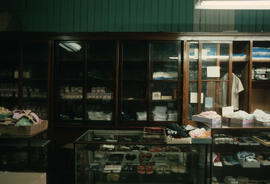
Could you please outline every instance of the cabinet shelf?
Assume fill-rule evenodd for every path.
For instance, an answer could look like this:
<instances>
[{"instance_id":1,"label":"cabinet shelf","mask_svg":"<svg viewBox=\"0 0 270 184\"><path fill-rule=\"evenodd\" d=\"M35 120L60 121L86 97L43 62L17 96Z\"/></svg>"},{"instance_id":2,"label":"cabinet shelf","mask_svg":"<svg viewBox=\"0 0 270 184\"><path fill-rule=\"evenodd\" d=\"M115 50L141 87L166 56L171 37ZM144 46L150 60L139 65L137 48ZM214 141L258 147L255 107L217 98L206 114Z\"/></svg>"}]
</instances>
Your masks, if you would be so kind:
<instances>
[{"instance_id":1,"label":"cabinet shelf","mask_svg":"<svg viewBox=\"0 0 270 184\"><path fill-rule=\"evenodd\" d=\"M123 98L123 101L136 101L145 102L148 101L144 98Z\"/></svg>"},{"instance_id":2,"label":"cabinet shelf","mask_svg":"<svg viewBox=\"0 0 270 184\"><path fill-rule=\"evenodd\" d=\"M262 60L256 59L253 58L252 62L255 63L265 63L263 62L268 63L270 62L270 58L266 60Z\"/></svg>"},{"instance_id":3,"label":"cabinet shelf","mask_svg":"<svg viewBox=\"0 0 270 184\"><path fill-rule=\"evenodd\" d=\"M163 99L153 100L152 98L151 102L175 102L179 99Z\"/></svg>"},{"instance_id":4,"label":"cabinet shelf","mask_svg":"<svg viewBox=\"0 0 270 184\"><path fill-rule=\"evenodd\" d=\"M178 80L174 79L160 79L162 80L157 79L153 79L149 81L152 82L160 82L169 83L167 82L171 83L173 83L180 82Z\"/></svg>"},{"instance_id":5,"label":"cabinet shelf","mask_svg":"<svg viewBox=\"0 0 270 184\"><path fill-rule=\"evenodd\" d=\"M226 153L230 153L240 151L242 150L256 152L262 152L267 150L268 148L266 146L262 145L239 145L223 144L215 144L214 147L213 151L218 152Z\"/></svg>"}]
</instances>

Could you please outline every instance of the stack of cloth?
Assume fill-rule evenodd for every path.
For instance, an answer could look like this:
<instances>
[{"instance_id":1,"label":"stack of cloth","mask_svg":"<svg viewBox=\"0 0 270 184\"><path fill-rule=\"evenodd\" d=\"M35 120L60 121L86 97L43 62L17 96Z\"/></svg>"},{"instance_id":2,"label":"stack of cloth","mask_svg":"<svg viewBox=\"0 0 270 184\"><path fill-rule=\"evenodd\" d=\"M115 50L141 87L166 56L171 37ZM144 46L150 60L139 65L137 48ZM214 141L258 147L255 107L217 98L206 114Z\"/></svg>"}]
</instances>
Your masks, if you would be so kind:
<instances>
[{"instance_id":1,"label":"stack of cloth","mask_svg":"<svg viewBox=\"0 0 270 184\"><path fill-rule=\"evenodd\" d=\"M165 106L155 106L154 110L153 111L152 110L153 114L154 121L166 121L167 119L167 107Z\"/></svg>"}]
</instances>

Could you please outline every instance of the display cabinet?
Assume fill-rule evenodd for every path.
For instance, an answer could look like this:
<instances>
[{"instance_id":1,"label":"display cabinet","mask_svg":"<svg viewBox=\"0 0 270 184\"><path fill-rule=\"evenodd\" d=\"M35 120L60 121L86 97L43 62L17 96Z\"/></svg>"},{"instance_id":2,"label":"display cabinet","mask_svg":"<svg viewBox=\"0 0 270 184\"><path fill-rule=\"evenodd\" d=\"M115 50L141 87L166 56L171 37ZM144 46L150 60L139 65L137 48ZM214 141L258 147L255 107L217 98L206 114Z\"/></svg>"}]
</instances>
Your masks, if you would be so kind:
<instances>
[{"instance_id":1,"label":"display cabinet","mask_svg":"<svg viewBox=\"0 0 270 184\"><path fill-rule=\"evenodd\" d=\"M269 103L269 99L265 97L269 94L270 90L270 75L269 77L270 71L270 42L268 41L254 41L250 43L253 45L252 50L252 73L250 76L252 81L251 102L251 109L252 113L255 109L262 109L268 112L270 109Z\"/></svg>"},{"instance_id":2,"label":"display cabinet","mask_svg":"<svg viewBox=\"0 0 270 184\"><path fill-rule=\"evenodd\" d=\"M13 41L15 42L7 41L3 41L0 51L1 55L1 75L0 94L1 102L0 106L2 106L11 110L18 109L29 109L36 113L41 119L48 120L48 57L48 41Z\"/></svg>"},{"instance_id":3,"label":"display cabinet","mask_svg":"<svg viewBox=\"0 0 270 184\"><path fill-rule=\"evenodd\" d=\"M174 122L179 121L181 112L181 107L180 105L181 97L180 93L182 88L181 81L181 41L121 41L120 73L121 89L120 98L121 102L120 107L120 112L121 122L128 126L127 122L146 122L150 123L167 122Z\"/></svg>"},{"instance_id":4,"label":"display cabinet","mask_svg":"<svg viewBox=\"0 0 270 184\"><path fill-rule=\"evenodd\" d=\"M114 115L115 75L115 49L116 45L114 41L60 41L55 44L55 68L54 72L55 88L55 101L56 111L54 119L58 122L78 122L86 121L100 122L98 121L107 122L112 122Z\"/></svg>"},{"instance_id":5,"label":"display cabinet","mask_svg":"<svg viewBox=\"0 0 270 184\"><path fill-rule=\"evenodd\" d=\"M270 180L269 174L270 166L270 150L269 146L270 140L270 129L266 127L251 127L249 128L218 128L212 129L212 137L213 139L211 159L212 171L211 170L213 184L225 182L238 183L268 183Z\"/></svg>"},{"instance_id":6,"label":"display cabinet","mask_svg":"<svg viewBox=\"0 0 270 184\"><path fill-rule=\"evenodd\" d=\"M172 183L190 183L194 184L201 183L206 183L207 170L206 167L206 157L207 153L206 144L166 144L164 139L152 140L143 135L143 131L131 130L88 130L75 141L75 172L76 184L101 183Z\"/></svg>"},{"instance_id":7,"label":"display cabinet","mask_svg":"<svg viewBox=\"0 0 270 184\"><path fill-rule=\"evenodd\" d=\"M19 47L18 42L3 41L0 47L1 58L0 67L0 81L1 79L0 86L0 105L9 109L13 109L18 108L19 102L19 51Z\"/></svg>"},{"instance_id":8,"label":"display cabinet","mask_svg":"<svg viewBox=\"0 0 270 184\"><path fill-rule=\"evenodd\" d=\"M184 88L185 92L183 97L186 108L184 108L183 117L185 121L191 120L192 115L197 114L204 111L215 111L219 113L221 112L221 107L226 106L231 103L230 98L232 94L228 92L231 91L231 64L232 58L231 54L232 42L202 42L204 41L196 42L189 42L185 42L185 46L186 50L185 52L184 73Z\"/></svg>"},{"instance_id":9,"label":"display cabinet","mask_svg":"<svg viewBox=\"0 0 270 184\"><path fill-rule=\"evenodd\" d=\"M148 51L149 45L147 41L123 41L121 44L121 61L120 72L121 88L120 92L121 94L120 113L120 117L122 122L132 121L145 122L149 119L149 115L148 111L149 109L148 105L149 99L148 100L149 94L148 96L149 87L148 78L149 74L148 70L149 62L149 58Z\"/></svg>"},{"instance_id":10,"label":"display cabinet","mask_svg":"<svg viewBox=\"0 0 270 184\"><path fill-rule=\"evenodd\" d=\"M251 113L252 100L251 97L252 92L251 83L251 75L252 62L251 51L252 43L249 41L227 40L222 41L200 41L196 42L192 41L186 41L185 44L184 81L183 83L184 87L183 99L184 107L188 107L183 109L183 118L184 122L188 122L192 119L192 115L194 115L204 111L215 111L220 114L223 106L234 106L234 110L243 110Z\"/></svg>"},{"instance_id":11,"label":"display cabinet","mask_svg":"<svg viewBox=\"0 0 270 184\"><path fill-rule=\"evenodd\" d=\"M23 41L22 44L21 59L22 57L21 71L22 91L21 96L22 94L22 109L30 109L38 115L42 119L47 120L48 118L48 62L49 58L48 54L49 52L48 41Z\"/></svg>"}]
</instances>

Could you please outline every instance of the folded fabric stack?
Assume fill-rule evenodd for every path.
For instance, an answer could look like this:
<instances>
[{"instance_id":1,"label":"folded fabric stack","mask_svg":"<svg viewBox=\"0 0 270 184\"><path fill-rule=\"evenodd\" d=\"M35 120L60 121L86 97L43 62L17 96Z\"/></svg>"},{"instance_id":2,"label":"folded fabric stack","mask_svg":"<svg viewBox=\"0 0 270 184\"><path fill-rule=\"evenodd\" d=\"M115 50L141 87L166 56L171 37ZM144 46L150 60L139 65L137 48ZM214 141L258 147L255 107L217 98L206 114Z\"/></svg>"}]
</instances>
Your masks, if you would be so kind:
<instances>
[{"instance_id":1,"label":"folded fabric stack","mask_svg":"<svg viewBox=\"0 0 270 184\"><path fill-rule=\"evenodd\" d=\"M110 121L112 118L112 113L110 112L111 113L107 113L100 111L88 111L88 118L91 120L105 120Z\"/></svg>"},{"instance_id":2,"label":"folded fabric stack","mask_svg":"<svg viewBox=\"0 0 270 184\"><path fill-rule=\"evenodd\" d=\"M269 60L270 58L270 48L260 47L253 47L252 53L253 51L252 56L253 60Z\"/></svg>"},{"instance_id":3,"label":"folded fabric stack","mask_svg":"<svg viewBox=\"0 0 270 184\"><path fill-rule=\"evenodd\" d=\"M166 121L167 119L167 107L165 106L155 106L154 110L152 111L154 116L154 121Z\"/></svg>"},{"instance_id":4,"label":"folded fabric stack","mask_svg":"<svg viewBox=\"0 0 270 184\"><path fill-rule=\"evenodd\" d=\"M256 68L254 69L253 67L252 71L253 79L260 80L269 80L270 78L270 68L266 67L259 67L261 68Z\"/></svg>"},{"instance_id":5,"label":"folded fabric stack","mask_svg":"<svg viewBox=\"0 0 270 184\"><path fill-rule=\"evenodd\" d=\"M235 112L234 112L226 115L227 118L231 118L245 120L252 120L254 119L254 115L252 114L248 114L247 112L240 110Z\"/></svg>"},{"instance_id":6,"label":"folded fabric stack","mask_svg":"<svg viewBox=\"0 0 270 184\"><path fill-rule=\"evenodd\" d=\"M177 121L177 112L176 111L168 110L167 115L168 113L168 117L167 120L170 121Z\"/></svg>"},{"instance_id":7,"label":"folded fabric stack","mask_svg":"<svg viewBox=\"0 0 270 184\"><path fill-rule=\"evenodd\" d=\"M256 121L264 123L262 125L266 126L270 126L270 114L268 114L261 110L257 109L253 112L254 118L255 116Z\"/></svg>"},{"instance_id":8,"label":"folded fabric stack","mask_svg":"<svg viewBox=\"0 0 270 184\"><path fill-rule=\"evenodd\" d=\"M144 110L144 112L136 112L137 118L137 120L142 121L147 120L147 114Z\"/></svg>"}]
</instances>

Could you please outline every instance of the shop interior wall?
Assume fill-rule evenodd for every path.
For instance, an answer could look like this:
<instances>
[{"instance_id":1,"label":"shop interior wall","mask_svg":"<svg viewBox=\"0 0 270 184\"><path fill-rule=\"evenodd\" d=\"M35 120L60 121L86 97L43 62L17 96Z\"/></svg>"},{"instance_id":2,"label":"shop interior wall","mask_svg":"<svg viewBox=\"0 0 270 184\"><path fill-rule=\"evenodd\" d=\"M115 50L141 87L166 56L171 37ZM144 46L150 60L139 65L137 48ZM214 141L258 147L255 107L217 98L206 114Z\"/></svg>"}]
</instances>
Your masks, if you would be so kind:
<instances>
[{"instance_id":1,"label":"shop interior wall","mask_svg":"<svg viewBox=\"0 0 270 184\"><path fill-rule=\"evenodd\" d=\"M193 10L194 2L191 0L48 0L44 1L38 0L1 0L0 12L8 12L12 17L20 22L20 31L39 32L193 32L216 32L227 31L250 32L270 32L270 26L270 14L269 10Z\"/></svg>"}]
</instances>

